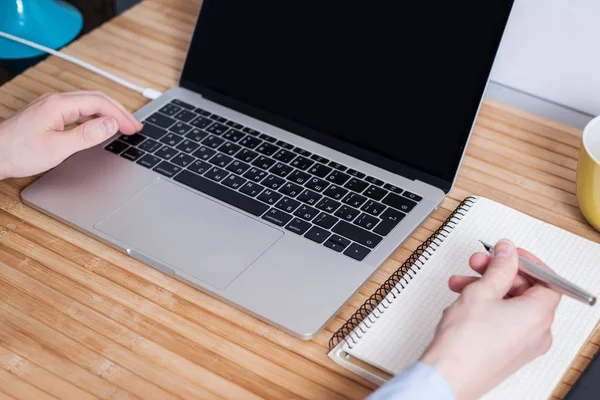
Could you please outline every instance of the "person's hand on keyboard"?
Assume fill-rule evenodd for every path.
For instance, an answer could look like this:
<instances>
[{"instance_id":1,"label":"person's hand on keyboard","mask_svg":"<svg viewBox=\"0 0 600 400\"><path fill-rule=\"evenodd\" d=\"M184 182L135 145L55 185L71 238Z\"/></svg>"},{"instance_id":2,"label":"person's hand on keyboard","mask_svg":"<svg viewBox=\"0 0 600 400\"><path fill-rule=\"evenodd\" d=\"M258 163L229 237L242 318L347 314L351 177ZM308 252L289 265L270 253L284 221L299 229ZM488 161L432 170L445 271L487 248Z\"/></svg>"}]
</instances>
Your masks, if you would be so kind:
<instances>
[{"instance_id":1,"label":"person's hand on keyboard","mask_svg":"<svg viewBox=\"0 0 600 400\"><path fill-rule=\"evenodd\" d=\"M452 276L449 282L450 289L461 294L454 304L445 310L433 341L420 360L429 364L440 372L453 389L456 399L477 399L527 363L549 350L552 342L551 327L561 295L518 274L518 253L541 265L541 261L523 250L517 250L511 242L501 241L496 245L494 257L481 253L474 254L470 260L470 267L483 277Z\"/></svg>"},{"instance_id":2,"label":"person's hand on keyboard","mask_svg":"<svg viewBox=\"0 0 600 400\"><path fill-rule=\"evenodd\" d=\"M141 123L119 103L100 92L81 91L61 94L47 94L37 99L0 125L0 179L29 176L43 172L56 166L74 153L98 144L114 135L118 130L125 134L133 134L142 128Z\"/></svg>"}]
</instances>

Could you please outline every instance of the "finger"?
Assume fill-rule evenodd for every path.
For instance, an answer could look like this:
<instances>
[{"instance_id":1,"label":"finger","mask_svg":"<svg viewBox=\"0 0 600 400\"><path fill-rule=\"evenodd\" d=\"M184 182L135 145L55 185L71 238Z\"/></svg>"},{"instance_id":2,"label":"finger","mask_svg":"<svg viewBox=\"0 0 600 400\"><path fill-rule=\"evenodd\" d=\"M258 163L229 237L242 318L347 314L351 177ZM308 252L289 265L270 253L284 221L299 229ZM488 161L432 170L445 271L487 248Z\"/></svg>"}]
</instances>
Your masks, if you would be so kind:
<instances>
[{"instance_id":1,"label":"finger","mask_svg":"<svg viewBox=\"0 0 600 400\"><path fill-rule=\"evenodd\" d=\"M481 252L472 255L469 261L469 263L472 269L482 275L484 274L491 259L491 255ZM535 283L522 275L517 275L509 292L510 295L515 296L521 294L525 290L530 287ZM521 254L522 249L518 249L519 254ZM531 253L525 252L527 254Z\"/></svg>"},{"instance_id":2,"label":"finger","mask_svg":"<svg viewBox=\"0 0 600 400\"><path fill-rule=\"evenodd\" d=\"M86 95L90 95L99 96L111 102L123 112L138 128L138 130L142 130L142 124L134 117L132 113L128 110L119 102L113 98L100 91L74 91L72 92L62 93L67 96Z\"/></svg>"},{"instance_id":3,"label":"finger","mask_svg":"<svg viewBox=\"0 0 600 400\"><path fill-rule=\"evenodd\" d=\"M554 291L540 284L535 284L535 285L526 290L522 295L516 299L529 299L537 302L543 306L548 308L552 310L556 309L562 297L561 294Z\"/></svg>"},{"instance_id":4,"label":"finger","mask_svg":"<svg viewBox=\"0 0 600 400\"><path fill-rule=\"evenodd\" d=\"M59 155L64 159L77 152L101 143L113 135L118 131L119 127L114 117L100 117L86 122L68 131L62 132L55 132L53 138L56 142L58 149Z\"/></svg>"},{"instance_id":5,"label":"finger","mask_svg":"<svg viewBox=\"0 0 600 400\"><path fill-rule=\"evenodd\" d=\"M468 286L473 283L478 281L481 278L473 276L451 276L448 283L450 290L456 293L460 293Z\"/></svg>"},{"instance_id":6,"label":"finger","mask_svg":"<svg viewBox=\"0 0 600 400\"><path fill-rule=\"evenodd\" d=\"M477 284L484 288L484 292L490 293L491 296L498 299L504 298L512 287L514 281L517 275L518 269L518 254L513 243L507 240L501 240L496 245L494 249L494 253L481 279Z\"/></svg>"}]
</instances>

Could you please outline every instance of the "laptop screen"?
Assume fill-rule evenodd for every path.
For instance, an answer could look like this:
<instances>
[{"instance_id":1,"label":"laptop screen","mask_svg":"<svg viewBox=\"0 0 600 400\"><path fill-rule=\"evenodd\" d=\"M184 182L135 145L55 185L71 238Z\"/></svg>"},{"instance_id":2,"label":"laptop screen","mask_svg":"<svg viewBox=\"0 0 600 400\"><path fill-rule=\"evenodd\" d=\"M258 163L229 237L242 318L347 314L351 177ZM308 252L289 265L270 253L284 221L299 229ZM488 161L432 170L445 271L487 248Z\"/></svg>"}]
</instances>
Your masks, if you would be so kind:
<instances>
[{"instance_id":1,"label":"laptop screen","mask_svg":"<svg viewBox=\"0 0 600 400\"><path fill-rule=\"evenodd\" d=\"M181 85L248 114L389 170L433 183L447 190L455 177L512 5L512 0L422 1L396 1L370 2L314 0L204 0L181 80Z\"/></svg>"}]
</instances>

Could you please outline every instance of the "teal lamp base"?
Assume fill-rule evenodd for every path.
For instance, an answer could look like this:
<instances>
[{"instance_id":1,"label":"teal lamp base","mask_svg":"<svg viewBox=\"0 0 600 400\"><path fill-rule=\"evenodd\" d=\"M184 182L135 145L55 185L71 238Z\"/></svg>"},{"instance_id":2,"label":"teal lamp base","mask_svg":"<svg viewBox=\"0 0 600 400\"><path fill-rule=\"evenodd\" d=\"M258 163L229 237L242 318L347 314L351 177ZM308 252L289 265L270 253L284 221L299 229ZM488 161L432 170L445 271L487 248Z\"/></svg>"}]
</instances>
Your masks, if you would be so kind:
<instances>
[{"instance_id":1,"label":"teal lamp base","mask_svg":"<svg viewBox=\"0 0 600 400\"><path fill-rule=\"evenodd\" d=\"M0 30L8 33L54 49L59 49L74 39L82 29L83 19L80 13L74 6L59 0L0 0ZM9 40L4 38L0 37L0 59L10 60L15 59L21 59L42 56L43 52Z\"/></svg>"}]
</instances>

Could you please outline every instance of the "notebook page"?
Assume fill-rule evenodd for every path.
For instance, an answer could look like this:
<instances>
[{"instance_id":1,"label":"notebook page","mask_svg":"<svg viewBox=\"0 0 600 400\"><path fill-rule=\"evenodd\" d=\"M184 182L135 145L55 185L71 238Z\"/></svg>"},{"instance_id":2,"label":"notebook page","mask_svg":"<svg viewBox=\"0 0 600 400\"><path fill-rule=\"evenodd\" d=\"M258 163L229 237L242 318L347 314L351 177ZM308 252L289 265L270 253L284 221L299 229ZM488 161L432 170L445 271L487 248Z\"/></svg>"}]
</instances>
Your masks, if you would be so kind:
<instances>
[{"instance_id":1,"label":"notebook page","mask_svg":"<svg viewBox=\"0 0 600 400\"><path fill-rule=\"evenodd\" d=\"M541 258L561 275L595 294L600 294L600 245L538 220L485 198L479 198L440 246L413 278L382 313L377 310L365 322L370 328L357 328L352 337L362 337L354 343L344 344L344 350L349 354L395 375L418 359L432 339L444 308L451 304L457 297L447 287L448 278L453 274L474 275L468 266L468 259L475 251L482 251L481 240L492 244L503 238L509 238L519 246L527 249ZM516 373L486 396L486 400L525 398L530 399L548 399L600 319L600 305L590 307L564 296L558 308L552 329L554 340L551 350Z\"/></svg>"}]
</instances>

